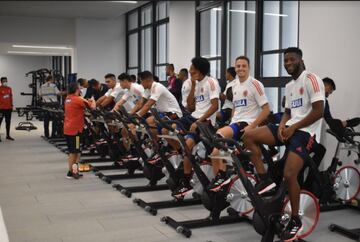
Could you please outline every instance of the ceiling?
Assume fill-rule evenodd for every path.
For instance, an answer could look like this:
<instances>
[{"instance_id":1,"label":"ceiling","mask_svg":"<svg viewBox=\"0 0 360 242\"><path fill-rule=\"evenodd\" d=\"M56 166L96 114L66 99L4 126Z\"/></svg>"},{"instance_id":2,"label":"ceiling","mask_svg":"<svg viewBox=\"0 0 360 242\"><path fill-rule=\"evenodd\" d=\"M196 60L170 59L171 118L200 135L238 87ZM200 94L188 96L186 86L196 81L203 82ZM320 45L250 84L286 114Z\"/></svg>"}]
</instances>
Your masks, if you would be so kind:
<instances>
[{"instance_id":1,"label":"ceiling","mask_svg":"<svg viewBox=\"0 0 360 242\"><path fill-rule=\"evenodd\" d=\"M0 1L0 16L12 16L35 17L68 18L66 19L80 18L84 18L107 19L116 18L129 11L149 1Z\"/></svg>"}]
</instances>

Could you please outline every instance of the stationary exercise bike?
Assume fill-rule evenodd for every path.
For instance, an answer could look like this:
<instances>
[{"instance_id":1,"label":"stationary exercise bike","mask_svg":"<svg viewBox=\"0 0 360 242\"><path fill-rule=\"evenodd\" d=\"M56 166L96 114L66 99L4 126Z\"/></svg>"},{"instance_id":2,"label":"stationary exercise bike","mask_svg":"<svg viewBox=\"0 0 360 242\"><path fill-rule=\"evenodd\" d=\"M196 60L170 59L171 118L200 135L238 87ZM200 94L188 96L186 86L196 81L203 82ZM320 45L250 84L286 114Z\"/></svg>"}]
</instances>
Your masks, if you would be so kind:
<instances>
[{"instance_id":1,"label":"stationary exercise bike","mask_svg":"<svg viewBox=\"0 0 360 242\"><path fill-rule=\"evenodd\" d=\"M177 133L178 139L185 153L189 159L193 167L194 175L191 183L195 189L194 193L201 198L202 203L206 209L210 211L209 217L203 219L184 221L179 221L179 222L168 216L163 217L160 221L164 222L175 229L179 233L181 233L187 237L191 237L191 228L197 228L217 225L221 225L239 222L250 222L250 219L246 216L239 216L240 214L235 212L231 208L227 211L229 215L227 216L220 216L221 211L230 206L227 200L227 189L225 185L219 192L213 192L208 189L209 184L214 177L212 169L204 169L201 164L203 164L203 160L210 160L210 154L214 146L212 143L214 137L214 133L209 128L207 124L202 123L198 123L198 128L201 140L202 140L205 148L205 156L199 156L198 150L194 147L195 154L190 151L187 146L184 137L179 131L169 128L173 132ZM179 122L173 121L182 131L182 133L188 133ZM196 189L197 185L201 188ZM205 163L210 164L210 162L208 161Z\"/></svg>"},{"instance_id":2,"label":"stationary exercise bike","mask_svg":"<svg viewBox=\"0 0 360 242\"><path fill-rule=\"evenodd\" d=\"M268 196L261 197L263 196L258 195L243 165L250 160L250 152L246 151L240 143L235 140L217 137L213 140L214 144L223 154L228 154L228 158L224 155L223 158L230 160L234 163L236 173L241 181L242 185L245 189L246 195L251 201L254 208L253 217L253 225L257 233L263 236L261 242L269 242L274 240L275 235L280 235L290 218L291 210L290 204L286 196L287 190L285 182L281 180L277 187L276 192ZM316 197L309 192L302 189L300 196L300 209L299 214L303 222L304 229L299 236L298 239L302 239L311 233L316 226L319 216L319 206ZM313 162L311 157L309 156L305 163ZM268 171L275 168L269 165ZM306 204L306 208L302 206ZM307 200L307 203L302 202ZM271 160L267 161L271 163Z\"/></svg>"}]
</instances>

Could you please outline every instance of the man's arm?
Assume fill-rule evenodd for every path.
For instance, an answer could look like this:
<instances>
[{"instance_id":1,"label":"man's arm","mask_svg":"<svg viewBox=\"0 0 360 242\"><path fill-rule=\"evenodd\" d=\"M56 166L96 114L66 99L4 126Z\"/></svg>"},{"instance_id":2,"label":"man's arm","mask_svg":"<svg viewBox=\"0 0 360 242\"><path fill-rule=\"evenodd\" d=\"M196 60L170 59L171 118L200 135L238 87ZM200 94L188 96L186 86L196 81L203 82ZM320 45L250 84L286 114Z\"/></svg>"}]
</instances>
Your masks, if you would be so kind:
<instances>
[{"instance_id":1,"label":"man's arm","mask_svg":"<svg viewBox=\"0 0 360 242\"><path fill-rule=\"evenodd\" d=\"M198 122L202 122L204 121L211 116L217 111L218 111L218 104L219 106L218 101L219 99L217 98L213 98L215 99L211 99L211 105L209 109L198 119Z\"/></svg>"},{"instance_id":2,"label":"man's arm","mask_svg":"<svg viewBox=\"0 0 360 242\"><path fill-rule=\"evenodd\" d=\"M120 107L128 100L122 99L118 101L115 105L113 109L113 110L117 111L121 108Z\"/></svg>"},{"instance_id":3,"label":"man's arm","mask_svg":"<svg viewBox=\"0 0 360 242\"><path fill-rule=\"evenodd\" d=\"M193 80L192 78L191 83L191 88L189 94L187 98L187 108L189 112L193 112L195 109L195 98L194 94L195 92L196 80Z\"/></svg>"},{"instance_id":4,"label":"man's arm","mask_svg":"<svg viewBox=\"0 0 360 242\"><path fill-rule=\"evenodd\" d=\"M133 108L129 113L132 114L136 113L138 111L142 108L144 103L145 103L145 98L141 97L143 98L139 99Z\"/></svg>"},{"instance_id":5,"label":"man's arm","mask_svg":"<svg viewBox=\"0 0 360 242\"><path fill-rule=\"evenodd\" d=\"M138 114L141 117L143 117L150 109L156 102L155 100L151 99L149 99L144 105L141 109Z\"/></svg>"},{"instance_id":6,"label":"man's arm","mask_svg":"<svg viewBox=\"0 0 360 242\"><path fill-rule=\"evenodd\" d=\"M112 96L107 96L109 97L105 97L104 100L97 106L104 107L105 107L112 103L112 102L114 99L114 97Z\"/></svg>"},{"instance_id":7,"label":"man's arm","mask_svg":"<svg viewBox=\"0 0 360 242\"><path fill-rule=\"evenodd\" d=\"M104 96L106 95L102 96L96 101L96 105L99 106L101 105L104 100L105 100L106 96Z\"/></svg>"},{"instance_id":8,"label":"man's arm","mask_svg":"<svg viewBox=\"0 0 360 242\"><path fill-rule=\"evenodd\" d=\"M263 123L264 123L264 122L267 118L269 116L270 112L269 104L267 103L265 104L261 107L262 111L261 112L258 116L253 123L250 124L251 127L254 128L258 126Z\"/></svg>"},{"instance_id":9,"label":"man's arm","mask_svg":"<svg viewBox=\"0 0 360 242\"><path fill-rule=\"evenodd\" d=\"M287 128L283 131L282 138L286 140L291 137L296 130L306 127L312 124L318 120L323 117L324 105L324 101L320 100L313 103L312 104L312 109L310 113L304 118L298 122L296 123L295 123L288 128Z\"/></svg>"}]
</instances>

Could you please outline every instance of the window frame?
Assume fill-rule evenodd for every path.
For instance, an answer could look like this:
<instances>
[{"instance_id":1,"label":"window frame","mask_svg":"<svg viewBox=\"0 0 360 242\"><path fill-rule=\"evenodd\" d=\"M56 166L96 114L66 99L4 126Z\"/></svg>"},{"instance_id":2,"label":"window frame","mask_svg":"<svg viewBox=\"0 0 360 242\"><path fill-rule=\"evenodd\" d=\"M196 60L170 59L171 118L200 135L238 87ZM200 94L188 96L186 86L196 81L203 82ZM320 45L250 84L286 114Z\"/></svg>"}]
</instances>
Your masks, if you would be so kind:
<instances>
[{"instance_id":1,"label":"window frame","mask_svg":"<svg viewBox=\"0 0 360 242\"><path fill-rule=\"evenodd\" d=\"M157 27L163 24L169 24L169 1L161 1L156 0L144 4L126 13L126 19L125 23L126 27L126 72L137 69L137 72L143 71L141 65L141 56L143 52L142 45L142 31L150 27L152 32L151 59L152 61L150 71L154 74L157 67L167 65L168 63L168 44L169 38L166 39L167 43L166 48L166 63L157 63L157 56L158 52L157 47ZM129 66L129 35L137 33L138 42L137 46L138 50L137 61L137 66ZM152 17L151 23L141 26L141 13L142 9L149 7L151 5ZM158 2L166 2L166 9L167 17L162 19L157 20ZM138 22L136 28L129 30L129 16L137 11ZM166 28L166 34L168 37L168 28ZM165 81L164 79L160 81Z\"/></svg>"},{"instance_id":2,"label":"window frame","mask_svg":"<svg viewBox=\"0 0 360 242\"><path fill-rule=\"evenodd\" d=\"M281 89L285 87L286 84L292 80L292 78L288 76L281 76L283 54L286 49L279 49L275 50L263 51L263 27L264 5L264 1L256 0L255 7L255 35L254 66L254 77L263 83L264 87L278 88L278 110L281 110ZM200 12L216 7L222 7L222 12L221 16L222 20L221 39L221 50L220 65L221 70L220 83L224 83L225 74L227 66L227 62L228 54L231 50L229 45L231 36L231 31L229 32L231 21L228 22L228 13L229 7L232 1L228 0L222 1L208 2L210 3L200 5L200 1L196 0L195 17L196 23L196 56L200 58L200 50L201 44L200 33L201 29L200 16ZM263 69L263 56L269 54L280 54L279 63L279 77L262 77ZM300 1L298 1L297 18L297 46L299 46L299 35ZM283 32L282 21L279 21L279 47L282 47L282 36ZM282 13L284 3L280 0L280 13ZM245 32L246 30L246 23L247 19L245 16ZM246 52L247 44L245 40L245 54ZM248 1L244 0L247 8Z\"/></svg>"}]
</instances>

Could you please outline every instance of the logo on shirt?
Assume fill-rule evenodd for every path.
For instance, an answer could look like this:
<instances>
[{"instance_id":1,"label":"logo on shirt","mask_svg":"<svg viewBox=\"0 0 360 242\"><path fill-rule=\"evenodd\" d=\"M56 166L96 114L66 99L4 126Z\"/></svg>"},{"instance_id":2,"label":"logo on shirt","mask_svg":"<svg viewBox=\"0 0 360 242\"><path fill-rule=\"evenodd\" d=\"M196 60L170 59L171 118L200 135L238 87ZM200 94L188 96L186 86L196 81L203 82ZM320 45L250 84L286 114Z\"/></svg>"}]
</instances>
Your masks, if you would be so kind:
<instances>
[{"instance_id":1,"label":"logo on shirt","mask_svg":"<svg viewBox=\"0 0 360 242\"><path fill-rule=\"evenodd\" d=\"M304 91L304 88L302 86L299 90L300 95L303 95Z\"/></svg>"},{"instance_id":2,"label":"logo on shirt","mask_svg":"<svg viewBox=\"0 0 360 242\"><path fill-rule=\"evenodd\" d=\"M204 91L203 87L201 87L200 92L202 93Z\"/></svg>"},{"instance_id":3,"label":"logo on shirt","mask_svg":"<svg viewBox=\"0 0 360 242\"><path fill-rule=\"evenodd\" d=\"M291 108L297 108L302 106L303 105L302 102L302 98L300 98L298 99L292 100L291 104Z\"/></svg>"},{"instance_id":4,"label":"logo on shirt","mask_svg":"<svg viewBox=\"0 0 360 242\"><path fill-rule=\"evenodd\" d=\"M235 100L234 102L234 106L237 107L247 106L247 99L238 99L240 100Z\"/></svg>"},{"instance_id":5,"label":"logo on shirt","mask_svg":"<svg viewBox=\"0 0 360 242\"><path fill-rule=\"evenodd\" d=\"M195 98L196 102L199 102L204 101L204 95L199 95L201 96L196 96Z\"/></svg>"},{"instance_id":6,"label":"logo on shirt","mask_svg":"<svg viewBox=\"0 0 360 242\"><path fill-rule=\"evenodd\" d=\"M243 93L243 96L246 97L247 97L248 93L246 89Z\"/></svg>"},{"instance_id":7,"label":"logo on shirt","mask_svg":"<svg viewBox=\"0 0 360 242\"><path fill-rule=\"evenodd\" d=\"M67 99L66 98L65 103L71 103L71 99Z\"/></svg>"}]
</instances>

